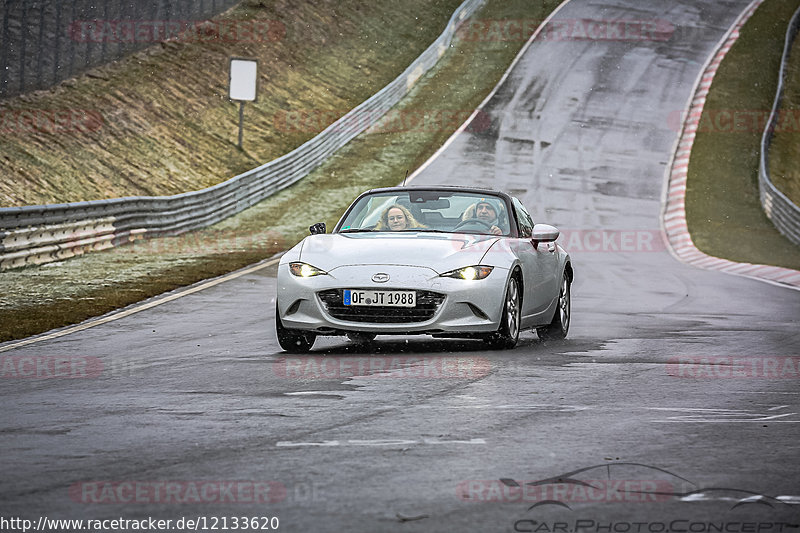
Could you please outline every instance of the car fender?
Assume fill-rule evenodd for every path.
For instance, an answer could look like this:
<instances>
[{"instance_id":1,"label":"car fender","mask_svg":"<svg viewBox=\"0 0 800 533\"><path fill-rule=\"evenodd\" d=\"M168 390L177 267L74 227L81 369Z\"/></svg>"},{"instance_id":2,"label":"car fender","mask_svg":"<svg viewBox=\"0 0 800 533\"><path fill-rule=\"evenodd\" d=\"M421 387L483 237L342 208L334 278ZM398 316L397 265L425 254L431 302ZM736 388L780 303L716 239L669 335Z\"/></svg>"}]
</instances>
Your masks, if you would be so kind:
<instances>
[{"instance_id":1,"label":"car fender","mask_svg":"<svg viewBox=\"0 0 800 533\"><path fill-rule=\"evenodd\" d=\"M516 254L507 246L505 239L497 239L489 246L481 258L479 264L500 267L512 271L514 267L519 265L520 261Z\"/></svg>"}]
</instances>

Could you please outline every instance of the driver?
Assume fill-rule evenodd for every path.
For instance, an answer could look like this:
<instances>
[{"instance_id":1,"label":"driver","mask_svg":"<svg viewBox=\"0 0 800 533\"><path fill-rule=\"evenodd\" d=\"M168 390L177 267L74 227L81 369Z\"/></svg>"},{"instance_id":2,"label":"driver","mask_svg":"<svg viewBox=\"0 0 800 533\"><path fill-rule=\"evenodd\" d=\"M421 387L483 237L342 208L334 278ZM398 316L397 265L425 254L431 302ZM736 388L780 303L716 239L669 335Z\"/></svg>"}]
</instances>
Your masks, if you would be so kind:
<instances>
[{"instance_id":1,"label":"driver","mask_svg":"<svg viewBox=\"0 0 800 533\"><path fill-rule=\"evenodd\" d=\"M497 235L504 234L500 226L504 225L501 221L501 215L503 211L501 203L497 200L490 198L482 198L477 203L467 209L462 216L462 220L467 220L471 218L476 218L491 227L491 233Z\"/></svg>"}]
</instances>

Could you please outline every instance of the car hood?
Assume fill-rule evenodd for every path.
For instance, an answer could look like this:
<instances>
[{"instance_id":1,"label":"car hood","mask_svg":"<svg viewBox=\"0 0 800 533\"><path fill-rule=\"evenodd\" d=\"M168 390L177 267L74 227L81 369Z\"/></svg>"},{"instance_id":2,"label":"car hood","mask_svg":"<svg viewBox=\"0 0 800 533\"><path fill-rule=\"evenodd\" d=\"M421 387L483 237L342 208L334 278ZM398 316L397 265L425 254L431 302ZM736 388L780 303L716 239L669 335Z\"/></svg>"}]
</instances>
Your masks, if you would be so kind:
<instances>
[{"instance_id":1,"label":"car hood","mask_svg":"<svg viewBox=\"0 0 800 533\"><path fill-rule=\"evenodd\" d=\"M330 272L339 266L362 265L405 265L431 268L439 274L462 267L479 264L486 253L500 238L490 235L448 234L441 233L382 233L324 234L307 237L302 244L299 260Z\"/></svg>"}]
</instances>

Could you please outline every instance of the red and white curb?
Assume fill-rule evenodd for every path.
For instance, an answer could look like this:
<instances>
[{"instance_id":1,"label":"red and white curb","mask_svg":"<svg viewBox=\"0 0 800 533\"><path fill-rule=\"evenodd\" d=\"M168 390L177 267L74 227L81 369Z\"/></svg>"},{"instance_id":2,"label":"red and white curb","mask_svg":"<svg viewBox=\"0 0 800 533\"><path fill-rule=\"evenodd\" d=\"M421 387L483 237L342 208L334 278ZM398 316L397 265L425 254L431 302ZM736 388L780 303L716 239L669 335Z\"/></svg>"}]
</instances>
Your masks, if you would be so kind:
<instances>
[{"instance_id":1,"label":"red and white curb","mask_svg":"<svg viewBox=\"0 0 800 533\"><path fill-rule=\"evenodd\" d=\"M747 263L740 263L708 255L696 248L689 233L685 213L685 200L688 166L692 148L705 102L714 77L723 59L739 37L740 29L765 0L754 0L742 14L723 39L716 53L707 64L696 84L694 93L688 108L681 135L671 163L662 220L663 226L670 249L679 260L697 267L753 278L780 285L800 289L800 271L780 267Z\"/></svg>"}]
</instances>

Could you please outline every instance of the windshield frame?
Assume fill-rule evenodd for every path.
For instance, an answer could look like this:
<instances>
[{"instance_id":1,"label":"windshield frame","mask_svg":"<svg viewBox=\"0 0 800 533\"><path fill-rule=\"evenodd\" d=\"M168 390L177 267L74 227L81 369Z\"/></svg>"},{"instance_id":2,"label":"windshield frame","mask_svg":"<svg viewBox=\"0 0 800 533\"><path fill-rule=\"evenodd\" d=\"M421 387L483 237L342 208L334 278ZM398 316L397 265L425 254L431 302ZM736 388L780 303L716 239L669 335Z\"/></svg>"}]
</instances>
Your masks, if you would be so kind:
<instances>
[{"instance_id":1,"label":"windshield frame","mask_svg":"<svg viewBox=\"0 0 800 533\"><path fill-rule=\"evenodd\" d=\"M483 235L501 237L512 237L516 238L519 236L517 216L510 196L502 192L479 188L459 187L396 187L390 188L375 189L362 193L353 201L332 230L333 234L353 235L359 233L381 234L426 233L431 233L457 235ZM486 232L459 231L455 232L450 230L429 227L415 228L394 231L376 230L370 230L366 228L350 228L342 229L345 222L365 198L373 196L386 197L386 206L393 205L389 197L398 195L410 195L410 197L433 196L444 199L454 196L463 196L490 197L502 203L509 226L508 234L496 235Z\"/></svg>"}]
</instances>

